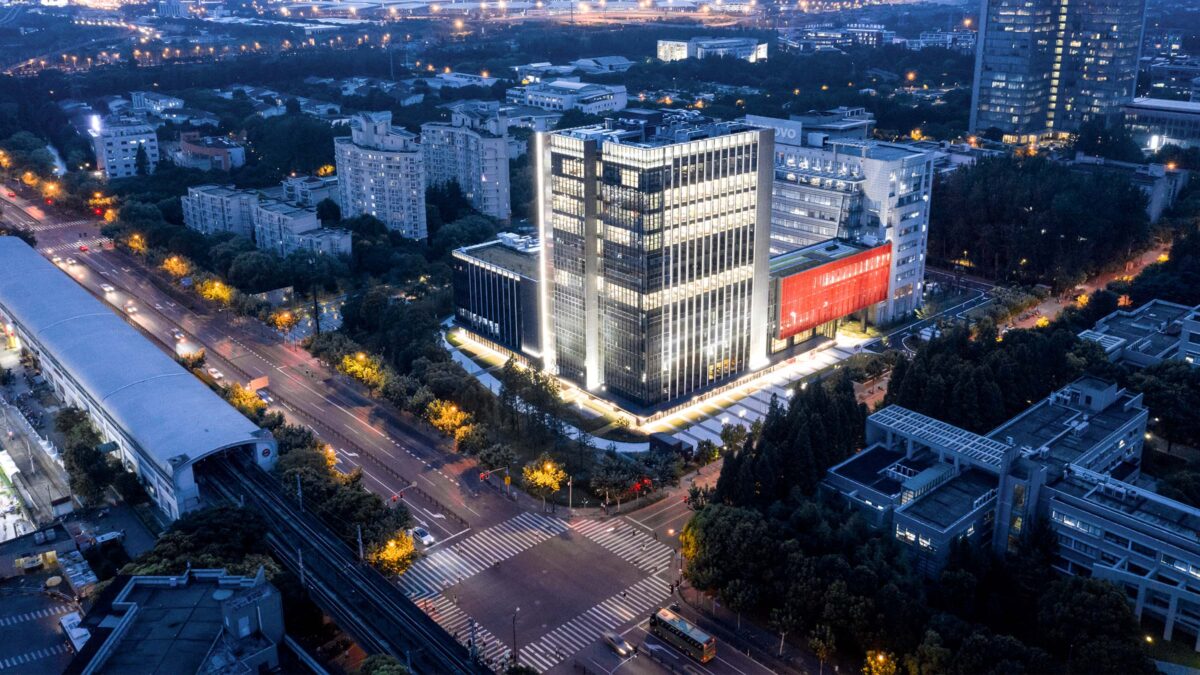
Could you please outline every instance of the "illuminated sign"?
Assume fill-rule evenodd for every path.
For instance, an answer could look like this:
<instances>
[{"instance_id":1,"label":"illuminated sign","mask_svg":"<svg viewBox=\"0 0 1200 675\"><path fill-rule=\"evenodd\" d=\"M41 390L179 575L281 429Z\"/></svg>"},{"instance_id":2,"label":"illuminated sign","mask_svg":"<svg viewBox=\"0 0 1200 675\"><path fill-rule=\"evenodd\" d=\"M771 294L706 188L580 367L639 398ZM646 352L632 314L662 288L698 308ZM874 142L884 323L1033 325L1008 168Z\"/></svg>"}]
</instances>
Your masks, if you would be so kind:
<instances>
[{"instance_id":1,"label":"illuminated sign","mask_svg":"<svg viewBox=\"0 0 1200 675\"><path fill-rule=\"evenodd\" d=\"M891 257L891 243L856 253L779 279L779 308L777 338L782 340L825 323L845 316L887 299Z\"/></svg>"}]
</instances>

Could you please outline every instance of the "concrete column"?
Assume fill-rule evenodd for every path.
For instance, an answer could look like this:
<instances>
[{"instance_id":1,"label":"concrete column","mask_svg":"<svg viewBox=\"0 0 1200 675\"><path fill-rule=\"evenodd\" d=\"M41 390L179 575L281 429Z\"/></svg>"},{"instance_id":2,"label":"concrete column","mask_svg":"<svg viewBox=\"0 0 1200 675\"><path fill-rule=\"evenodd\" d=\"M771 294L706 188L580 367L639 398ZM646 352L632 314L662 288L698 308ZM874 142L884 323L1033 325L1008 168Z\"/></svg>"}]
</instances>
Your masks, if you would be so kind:
<instances>
[{"instance_id":1,"label":"concrete column","mask_svg":"<svg viewBox=\"0 0 1200 675\"><path fill-rule=\"evenodd\" d=\"M1146 589L1144 585L1139 584L1138 589L1137 597L1135 605L1135 616L1141 621L1146 593Z\"/></svg>"}]
</instances>

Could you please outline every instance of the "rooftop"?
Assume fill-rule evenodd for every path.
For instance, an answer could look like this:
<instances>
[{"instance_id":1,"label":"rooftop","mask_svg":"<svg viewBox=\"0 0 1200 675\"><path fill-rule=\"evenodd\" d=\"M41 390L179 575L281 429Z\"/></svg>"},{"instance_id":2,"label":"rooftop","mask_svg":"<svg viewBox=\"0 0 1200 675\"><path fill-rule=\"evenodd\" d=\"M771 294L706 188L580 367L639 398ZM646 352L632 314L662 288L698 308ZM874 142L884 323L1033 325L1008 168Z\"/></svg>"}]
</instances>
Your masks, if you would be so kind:
<instances>
[{"instance_id":1,"label":"rooftop","mask_svg":"<svg viewBox=\"0 0 1200 675\"><path fill-rule=\"evenodd\" d=\"M881 429L912 439L929 447L958 454L979 464L997 469L1002 466L1004 455L1010 449L1008 445L896 405L891 405L869 416L869 423Z\"/></svg>"},{"instance_id":2,"label":"rooftop","mask_svg":"<svg viewBox=\"0 0 1200 675\"><path fill-rule=\"evenodd\" d=\"M1156 358L1169 358L1171 352L1175 350L1179 342L1181 330L1180 322L1190 314L1195 308L1159 300L1153 300L1134 310L1118 310L1098 321L1093 328L1080 333L1080 337L1099 343L1110 356L1121 349Z\"/></svg>"},{"instance_id":3,"label":"rooftop","mask_svg":"<svg viewBox=\"0 0 1200 675\"><path fill-rule=\"evenodd\" d=\"M89 397L100 405L166 476L173 476L177 468L224 448L260 442L270 437L117 315L114 309L91 295L73 279L16 237L0 237L0 306L49 351L43 358L52 358L63 371L70 374Z\"/></svg>"},{"instance_id":4,"label":"rooftop","mask_svg":"<svg viewBox=\"0 0 1200 675\"><path fill-rule=\"evenodd\" d=\"M1125 108L1155 109L1155 110L1184 113L1188 113L1200 115L1200 101L1185 101L1153 98L1147 97L1139 97L1134 99L1129 103L1125 104Z\"/></svg>"},{"instance_id":5,"label":"rooftop","mask_svg":"<svg viewBox=\"0 0 1200 675\"><path fill-rule=\"evenodd\" d=\"M757 131L759 127L736 121L718 121L689 110L656 110L632 108L620 111L602 123L559 131L554 133L584 140L593 140L645 148L655 148L744 132Z\"/></svg>"},{"instance_id":6,"label":"rooftop","mask_svg":"<svg viewBox=\"0 0 1200 675\"><path fill-rule=\"evenodd\" d=\"M944 530L975 510L991 491L997 488L999 480L997 476L975 468L970 468L951 478L936 488L901 508L901 512L914 519L924 522L937 529Z\"/></svg>"},{"instance_id":7,"label":"rooftop","mask_svg":"<svg viewBox=\"0 0 1200 675\"><path fill-rule=\"evenodd\" d=\"M460 249L454 253L461 257L474 258L510 271L527 278L536 280L540 277L539 266L539 257L537 249L519 249L498 240Z\"/></svg>"},{"instance_id":8,"label":"rooftop","mask_svg":"<svg viewBox=\"0 0 1200 675\"><path fill-rule=\"evenodd\" d=\"M788 276L822 265L870 250L872 247L865 246L842 239L830 239L826 241L784 253L770 259L769 269L771 277Z\"/></svg>"}]
</instances>

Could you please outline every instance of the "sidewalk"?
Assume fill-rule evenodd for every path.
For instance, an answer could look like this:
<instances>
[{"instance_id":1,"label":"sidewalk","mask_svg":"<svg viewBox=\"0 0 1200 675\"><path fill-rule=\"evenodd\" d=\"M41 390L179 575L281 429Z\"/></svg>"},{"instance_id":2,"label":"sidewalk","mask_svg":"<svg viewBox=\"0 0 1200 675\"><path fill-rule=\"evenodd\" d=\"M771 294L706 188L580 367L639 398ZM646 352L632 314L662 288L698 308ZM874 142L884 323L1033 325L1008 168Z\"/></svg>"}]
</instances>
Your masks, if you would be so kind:
<instances>
[{"instance_id":1,"label":"sidewalk","mask_svg":"<svg viewBox=\"0 0 1200 675\"><path fill-rule=\"evenodd\" d=\"M809 654L786 641L780 656L780 634L760 627L744 616L739 623L736 614L721 606L720 601L708 598L685 582L675 593L674 597L679 603L681 615L718 639L718 653L723 649L729 649L736 645L741 652L775 673L792 673L798 675L815 672L819 669L819 663Z\"/></svg>"}]
</instances>

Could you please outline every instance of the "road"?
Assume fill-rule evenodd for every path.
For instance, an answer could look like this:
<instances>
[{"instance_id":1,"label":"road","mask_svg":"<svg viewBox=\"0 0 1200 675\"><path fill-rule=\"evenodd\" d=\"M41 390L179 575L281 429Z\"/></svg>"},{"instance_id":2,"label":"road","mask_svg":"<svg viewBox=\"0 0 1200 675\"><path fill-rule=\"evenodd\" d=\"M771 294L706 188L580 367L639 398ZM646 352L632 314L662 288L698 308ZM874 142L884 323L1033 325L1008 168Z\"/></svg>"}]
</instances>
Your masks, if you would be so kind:
<instances>
[{"instance_id":1,"label":"road","mask_svg":"<svg viewBox=\"0 0 1200 675\"><path fill-rule=\"evenodd\" d=\"M271 395L290 420L307 425L336 449L340 469L362 468L366 487L388 500L400 493L416 519L437 540L397 583L436 622L465 644L472 642L495 667L509 657L515 640L522 662L544 672L569 662L573 655L592 647L605 630L630 630L669 600L675 552L640 524L625 519L571 518L540 512L539 503L520 493L511 500L494 484L480 485L476 463L453 453L444 440L414 420L371 399L358 384L329 369L258 322L204 306L161 282L122 251L106 250L95 220L65 217L4 190L4 216L33 231L43 252L86 288L104 300L167 352L175 352L174 331L183 331L184 341L205 347L207 365L221 372L222 380L243 383L267 376ZM677 533L688 516L683 510L645 515ZM739 667L726 672L758 672Z\"/></svg>"}]
</instances>

